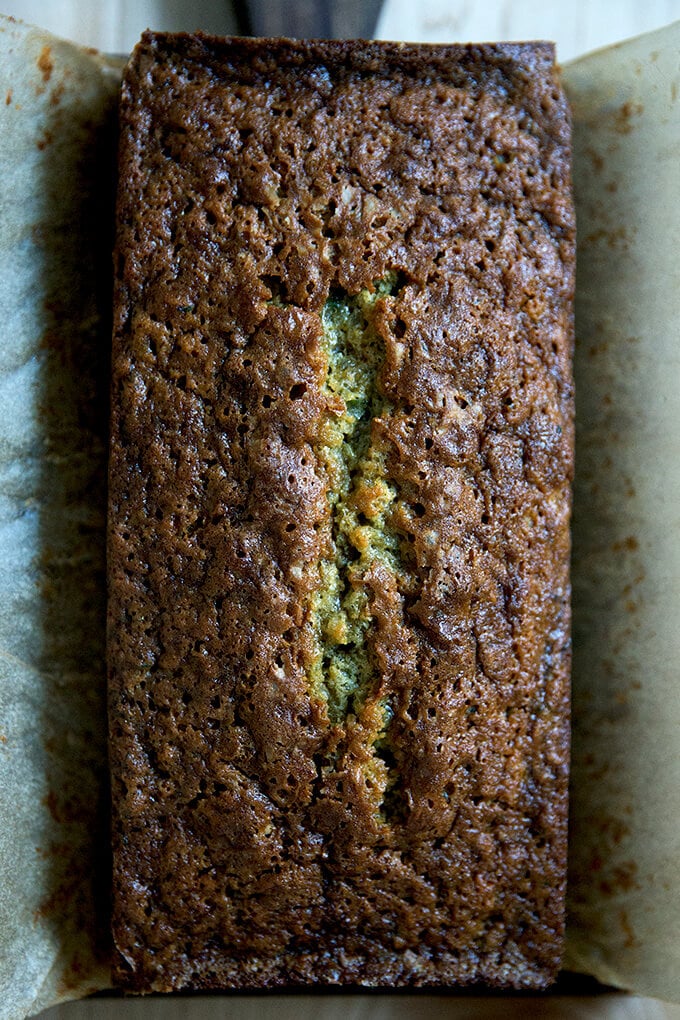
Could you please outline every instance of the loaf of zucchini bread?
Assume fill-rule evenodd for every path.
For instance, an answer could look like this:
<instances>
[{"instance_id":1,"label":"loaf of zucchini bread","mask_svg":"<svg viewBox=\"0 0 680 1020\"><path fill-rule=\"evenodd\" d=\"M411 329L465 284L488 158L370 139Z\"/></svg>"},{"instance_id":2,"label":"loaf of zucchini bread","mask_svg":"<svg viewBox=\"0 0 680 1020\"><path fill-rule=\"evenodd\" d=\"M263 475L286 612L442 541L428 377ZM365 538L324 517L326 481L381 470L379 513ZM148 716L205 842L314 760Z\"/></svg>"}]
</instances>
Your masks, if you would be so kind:
<instances>
[{"instance_id":1,"label":"loaf of zucchini bread","mask_svg":"<svg viewBox=\"0 0 680 1020\"><path fill-rule=\"evenodd\" d=\"M122 94L111 417L108 634L116 980L134 991L321 984L546 986L559 969L563 936L569 723L569 516L573 453L571 356L574 241L568 113L549 44L446 46L238 39L146 34L128 65Z\"/></svg>"}]
</instances>

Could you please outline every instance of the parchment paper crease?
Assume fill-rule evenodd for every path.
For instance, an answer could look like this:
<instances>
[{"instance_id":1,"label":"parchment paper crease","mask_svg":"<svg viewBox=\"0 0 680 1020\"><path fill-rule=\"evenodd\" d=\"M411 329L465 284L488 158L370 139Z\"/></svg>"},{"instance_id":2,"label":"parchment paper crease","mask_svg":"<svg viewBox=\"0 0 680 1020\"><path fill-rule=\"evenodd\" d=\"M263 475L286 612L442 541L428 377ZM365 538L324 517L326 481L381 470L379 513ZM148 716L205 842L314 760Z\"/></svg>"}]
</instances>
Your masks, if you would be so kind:
<instances>
[{"instance_id":1,"label":"parchment paper crease","mask_svg":"<svg viewBox=\"0 0 680 1020\"><path fill-rule=\"evenodd\" d=\"M15 1019L108 985L105 889L107 885L103 641L103 549L108 280L112 150L112 112L118 72L108 61L3 18L0 22L0 655L0 1017ZM679 25L577 61L564 71L575 119L575 174L579 240L576 374L578 443L574 533L574 744L568 965L614 985L680 1001L680 625L680 291L677 249L680 237L678 71Z\"/></svg>"}]
</instances>

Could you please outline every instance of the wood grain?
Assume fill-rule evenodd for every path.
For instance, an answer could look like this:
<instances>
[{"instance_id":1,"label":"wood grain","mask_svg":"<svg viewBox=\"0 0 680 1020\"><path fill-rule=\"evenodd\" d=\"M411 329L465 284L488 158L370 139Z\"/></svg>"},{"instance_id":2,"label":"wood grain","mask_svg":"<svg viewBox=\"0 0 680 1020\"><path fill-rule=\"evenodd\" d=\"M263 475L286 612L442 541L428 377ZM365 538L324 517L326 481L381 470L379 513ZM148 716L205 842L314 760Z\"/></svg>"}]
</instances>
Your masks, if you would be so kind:
<instances>
[{"instance_id":1,"label":"wood grain","mask_svg":"<svg viewBox=\"0 0 680 1020\"><path fill-rule=\"evenodd\" d=\"M573 0L568 4L552 0L430 0L425 5L410 0L385 0L376 34L380 38L437 42L543 38L556 41L560 60L565 61L596 48L660 27L680 18L680 0ZM227 0L109 0L105 4L85 0L4 0L3 9L5 13L38 25L69 39L110 52L127 53L147 26L159 30L202 30L223 34L237 33L238 24L232 4Z\"/></svg>"}]
</instances>

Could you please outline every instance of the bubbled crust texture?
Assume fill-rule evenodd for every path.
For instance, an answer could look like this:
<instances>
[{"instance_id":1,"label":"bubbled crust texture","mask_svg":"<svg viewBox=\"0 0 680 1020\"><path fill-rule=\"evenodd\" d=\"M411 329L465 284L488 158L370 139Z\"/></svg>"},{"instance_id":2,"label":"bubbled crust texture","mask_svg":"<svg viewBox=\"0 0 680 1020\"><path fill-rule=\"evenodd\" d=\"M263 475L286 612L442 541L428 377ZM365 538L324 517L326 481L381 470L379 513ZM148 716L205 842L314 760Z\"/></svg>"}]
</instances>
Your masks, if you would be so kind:
<instances>
[{"instance_id":1,"label":"bubbled crust texture","mask_svg":"<svg viewBox=\"0 0 680 1020\"><path fill-rule=\"evenodd\" d=\"M548 44L450 47L252 41L146 35L133 57L123 86L112 412L109 661L117 982L133 990L351 983L370 985L470 984L542 988L555 977L561 955L566 847L569 643L568 520L572 466L571 311L574 257L568 116ZM306 678L316 648L309 607L320 582L319 563L333 555L326 477L314 446L328 413L320 314L332 287L351 296L391 271L398 273L396 292L378 299L375 323L386 350L378 384L388 410L371 424L396 494L389 521L407 553L399 576L378 567L366 577L373 625L367 633L376 686L362 709L334 726ZM390 707L390 800L373 744L376 704Z\"/></svg>"}]
</instances>

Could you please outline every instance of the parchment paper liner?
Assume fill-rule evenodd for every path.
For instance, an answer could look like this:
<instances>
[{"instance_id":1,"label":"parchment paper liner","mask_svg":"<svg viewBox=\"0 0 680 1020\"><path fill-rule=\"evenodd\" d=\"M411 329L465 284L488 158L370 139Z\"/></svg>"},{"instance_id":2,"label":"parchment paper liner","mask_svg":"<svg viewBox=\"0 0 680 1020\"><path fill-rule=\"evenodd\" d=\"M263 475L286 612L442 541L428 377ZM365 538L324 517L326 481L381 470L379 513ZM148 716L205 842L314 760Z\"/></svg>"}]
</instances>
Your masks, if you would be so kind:
<instances>
[{"instance_id":1,"label":"parchment paper liner","mask_svg":"<svg viewBox=\"0 0 680 1020\"><path fill-rule=\"evenodd\" d=\"M0 1017L19 1018L108 985L107 882L103 547L110 234L115 101L120 65L6 18L0 22L0 527ZM680 577L680 280L675 250L680 237L678 71L680 24L576 61L564 73L574 112L575 181L579 234L577 322L577 471L574 526L574 733L568 965L616 986L680 1001L680 696L678 692Z\"/></svg>"}]
</instances>

